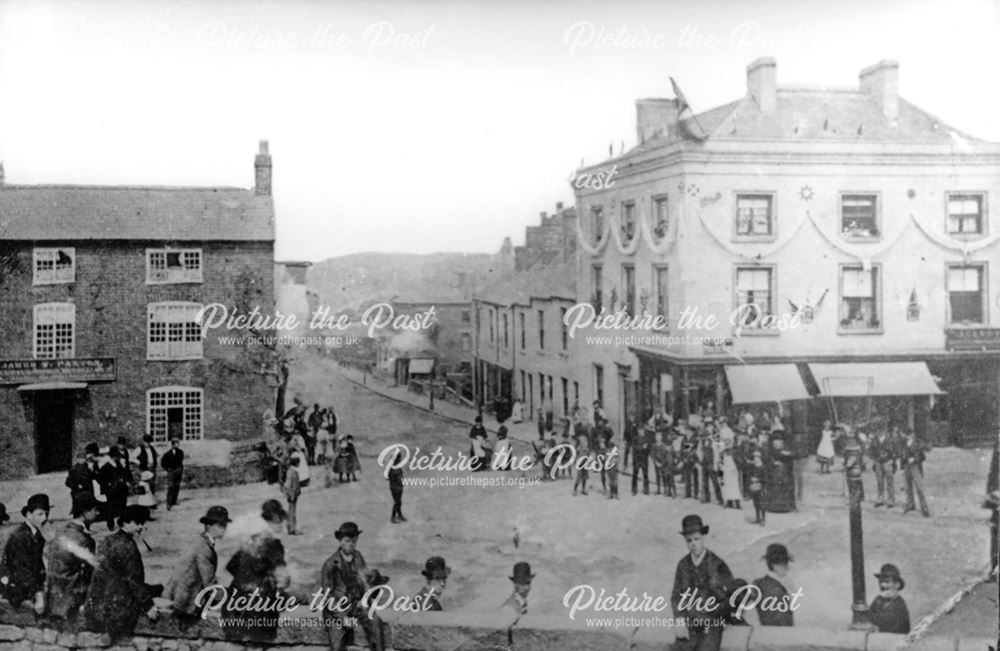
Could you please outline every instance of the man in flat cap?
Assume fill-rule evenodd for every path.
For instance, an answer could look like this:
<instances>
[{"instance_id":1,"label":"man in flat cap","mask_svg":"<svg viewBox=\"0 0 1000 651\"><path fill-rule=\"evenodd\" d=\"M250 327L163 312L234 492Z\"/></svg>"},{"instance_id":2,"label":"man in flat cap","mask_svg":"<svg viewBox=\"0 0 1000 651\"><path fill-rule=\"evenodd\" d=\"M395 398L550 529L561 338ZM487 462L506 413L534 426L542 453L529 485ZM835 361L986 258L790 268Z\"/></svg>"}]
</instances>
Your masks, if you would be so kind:
<instances>
[{"instance_id":1,"label":"man in flat cap","mask_svg":"<svg viewBox=\"0 0 1000 651\"><path fill-rule=\"evenodd\" d=\"M336 651L346 651L349 645L354 645L354 627L347 624L349 617L355 617L364 631L369 648L374 648L375 632L367 611L361 604L362 598L369 587L366 578L367 565L363 556L357 549L358 538L362 532L354 522L344 522L335 533L335 537L340 541L340 546L324 563L321 570L320 588L329 590L327 597L327 610L330 623L327 627L330 648ZM346 608L337 608L342 604L346 604Z\"/></svg>"},{"instance_id":2,"label":"man in flat cap","mask_svg":"<svg viewBox=\"0 0 1000 651\"><path fill-rule=\"evenodd\" d=\"M681 534L684 538L689 552L678 562L671 597L671 605L675 618L684 620L685 624L676 631L677 640L675 648L681 651L716 651L720 648L725 619L728 613L728 599L735 582L733 575L724 561L705 547L704 538L710 529L697 514L683 517ZM682 597L686 599L684 609L680 604Z\"/></svg>"},{"instance_id":3,"label":"man in flat cap","mask_svg":"<svg viewBox=\"0 0 1000 651\"><path fill-rule=\"evenodd\" d=\"M44 594L45 570L43 559L45 540L40 529L47 521L51 509L48 496L44 494L37 494L30 497L21 512L25 520L8 539L0 565L0 594L4 594L14 607L20 607L24 601L31 601L36 613L41 614L44 608Z\"/></svg>"}]
</instances>

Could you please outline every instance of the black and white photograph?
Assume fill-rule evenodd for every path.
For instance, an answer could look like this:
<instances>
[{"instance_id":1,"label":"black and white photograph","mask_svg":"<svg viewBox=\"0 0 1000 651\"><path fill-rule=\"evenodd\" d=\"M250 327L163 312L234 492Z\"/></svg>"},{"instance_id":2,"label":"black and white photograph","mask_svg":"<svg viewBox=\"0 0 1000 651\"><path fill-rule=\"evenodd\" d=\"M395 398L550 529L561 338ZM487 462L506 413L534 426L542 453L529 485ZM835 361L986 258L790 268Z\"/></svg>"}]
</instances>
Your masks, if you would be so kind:
<instances>
[{"instance_id":1,"label":"black and white photograph","mask_svg":"<svg viewBox=\"0 0 1000 651\"><path fill-rule=\"evenodd\" d=\"M998 522L1000 518L1000 90L1000 4L995 0L620 0L0 0L0 651L800 651L996 651L1000 637Z\"/></svg>"}]
</instances>

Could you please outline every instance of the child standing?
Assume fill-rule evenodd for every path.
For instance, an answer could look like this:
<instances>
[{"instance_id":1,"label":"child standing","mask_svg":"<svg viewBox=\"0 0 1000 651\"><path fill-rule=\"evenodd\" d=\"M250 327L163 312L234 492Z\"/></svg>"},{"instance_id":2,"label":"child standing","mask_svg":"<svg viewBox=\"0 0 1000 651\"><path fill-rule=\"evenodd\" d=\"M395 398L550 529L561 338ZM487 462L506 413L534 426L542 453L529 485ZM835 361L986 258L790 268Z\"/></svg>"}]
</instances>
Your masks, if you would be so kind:
<instances>
[{"instance_id":1,"label":"child standing","mask_svg":"<svg viewBox=\"0 0 1000 651\"><path fill-rule=\"evenodd\" d=\"M592 455L586 435L581 433L577 435L577 441L576 445L578 462L580 466L585 466L591 461ZM573 491L574 497L577 493L578 488L581 489L582 495L587 495L586 485L589 474L587 467L580 467L577 471ZM587 460L585 463L580 460Z\"/></svg>"},{"instance_id":2,"label":"child standing","mask_svg":"<svg viewBox=\"0 0 1000 651\"><path fill-rule=\"evenodd\" d=\"M750 481L748 494L754 505L755 513L755 524L765 525L765 515L764 477L765 467L763 461L762 453L758 450L753 453L753 460L750 469Z\"/></svg>"},{"instance_id":3,"label":"child standing","mask_svg":"<svg viewBox=\"0 0 1000 651\"><path fill-rule=\"evenodd\" d=\"M836 455L833 442L833 431L831 425L831 421L827 420L823 422L823 428L821 434L821 439L816 453L822 475L830 473L830 467Z\"/></svg>"}]
</instances>

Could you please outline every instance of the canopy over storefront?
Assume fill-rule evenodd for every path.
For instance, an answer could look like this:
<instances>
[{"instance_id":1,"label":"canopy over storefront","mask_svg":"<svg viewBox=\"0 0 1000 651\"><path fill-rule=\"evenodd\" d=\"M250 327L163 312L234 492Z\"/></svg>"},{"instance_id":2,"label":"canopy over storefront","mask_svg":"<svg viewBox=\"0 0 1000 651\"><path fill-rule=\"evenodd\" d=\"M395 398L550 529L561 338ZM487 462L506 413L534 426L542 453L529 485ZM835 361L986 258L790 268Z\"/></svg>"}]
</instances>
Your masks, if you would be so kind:
<instances>
[{"instance_id":1,"label":"canopy over storefront","mask_svg":"<svg viewBox=\"0 0 1000 651\"><path fill-rule=\"evenodd\" d=\"M435 361L433 358L415 358L409 360L409 374L411 375L432 374Z\"/></svg>"},{"instance_id":2,"label":"canopy over storefront","mask_svg":"<svg viewBox=\"0 0 1000 651\"><path fill-rule=\"evenodd\" d=\"M17 386L17 391L25 392L26 391L44 391L67 390L79 390L88 388L87 383L77 382L54 381L36 383Z\"/></svg>"},{"instance_id":3,"label":"canopy over storefront","mask_svg":"<svg viewBox=\"0 0 1000 651\"><path fill-rule=\"evenodd\" d=\"M763 365L752 365L726 366L725 369L733 404L759 403L806 399L810 398L795 364L765 364Z\"/></svg>"},{"instance_id":4,"label":"canopy over storefront","mask_svg":"<svg viewBox=\"0 0 1000 651\"><path fill-rule=\"evenodd\" d=\"M901 396L942 394L930 372L925 362L887 362L875 363L809 364L809 369L820 389L821 395L833 397Z\"/></svg>"}]
</instances>

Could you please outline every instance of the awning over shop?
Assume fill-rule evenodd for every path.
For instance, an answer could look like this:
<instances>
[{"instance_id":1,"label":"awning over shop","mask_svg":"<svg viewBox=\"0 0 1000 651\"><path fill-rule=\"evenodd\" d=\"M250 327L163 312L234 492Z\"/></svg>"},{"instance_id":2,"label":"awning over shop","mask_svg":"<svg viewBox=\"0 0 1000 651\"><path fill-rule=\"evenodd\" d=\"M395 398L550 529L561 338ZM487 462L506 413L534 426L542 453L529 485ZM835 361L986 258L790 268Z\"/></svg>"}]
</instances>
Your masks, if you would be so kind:
<instances>
[{"instance_id":1,"label":"awning over shop","mask_svg":"<svg viewBox=\"0 0 1000 651\"><path fill-rule=\"evenodd\" d=\"M795 364L764 364L760 365L740 365L726 366L725 369L733 404L776 402L788 400L808 399L810 398Z\"/></svg>"},{"instance_id":2,"label":"awning over shop","mask_svg":"<svg viewBox=\"0 0 1000 651\"><path fill-rule=\"evenodd\" d=\"M890 362L878 363L809 364L810 371L817 383L823 396L844 397L929 395L943 393L938 387L925 362Z\"/></svg>"},{"instance_id":3,"label":"awning over shop","mask_svg":"<svg viewBox=\"0 0 1000 651\"><path fill-rule=\"evenodd\" d=\"M17 387L17 391L34 391L57 390L71 390L86 389L88 383L59 381L51 381L38 383L21 385Z\"/></svg>"},{"instance_id":4,"label":"awning over shop","mask_svg":"<svg viewBox=\"0 0 1000 651\"><path fill-rule=\"evenodd\" d=\"M432 358L418 358L409 360L409 375L432 374L435 360Z\"/></svg>"}]
</instances>

